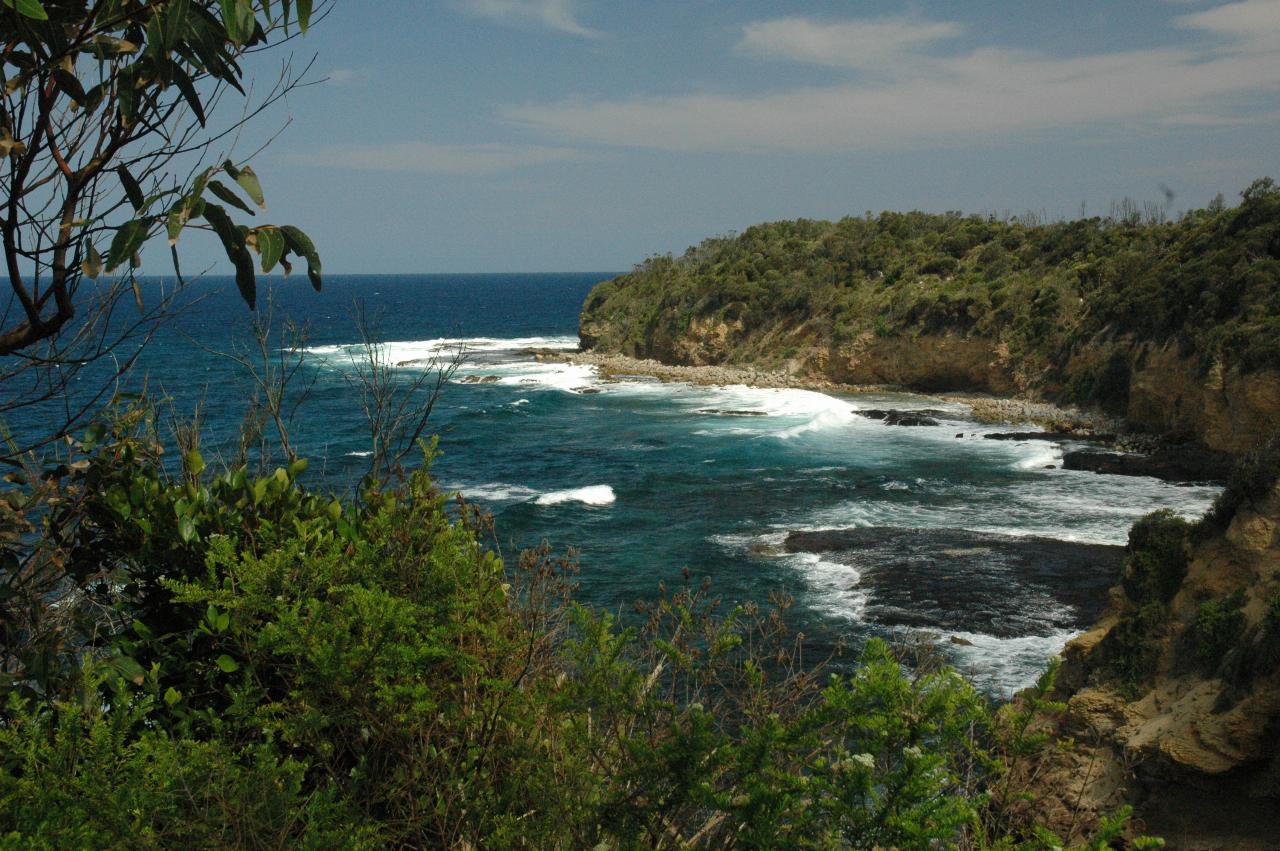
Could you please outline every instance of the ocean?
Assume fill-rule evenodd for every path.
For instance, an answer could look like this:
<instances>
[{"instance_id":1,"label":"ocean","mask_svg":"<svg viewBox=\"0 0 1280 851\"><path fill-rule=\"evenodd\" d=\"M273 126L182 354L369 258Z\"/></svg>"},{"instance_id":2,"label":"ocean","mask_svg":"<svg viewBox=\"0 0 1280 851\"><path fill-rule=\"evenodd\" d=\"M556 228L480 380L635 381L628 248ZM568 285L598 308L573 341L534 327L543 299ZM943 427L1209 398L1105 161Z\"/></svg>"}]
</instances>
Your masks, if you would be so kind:
<instances>
[{"instance_id":1,"label":"ocean","mask_svg":"<svg viewBox=\"0 0 1280 851\"><path fill-rule=\"evenodd\" d=\"M875 634L928 639L992 696L1005 696L1033 681L1051 655L1098 614L1119 569L1119 550L1134 519L1163 507L1194 518L1210 504L1218 489L1059 469L1062 447L1043 441L1008 442L982 437L1001 428L972 422L963 405L907 394L846 395L799 390L666 384L643 378L605 383L589 367L536 361L528 349L574 349L579 308L589 288L609 274L328 276L323 293L313 293L303 277L273 281L274 315L308 324L307 356L294 385L311 387L290 431L296 445L313 462L306 479L312 486L350 492L368 465L367 431L352 377L359 340L354 319L358 301L377 328L388 360L406 377L421 369L421 360L465 346L466 358L442 393L429 425L442 453L432 466L437 483L493 511L500 549L508 556L541 542L578 553L582 601L622 613L667 586L707 579L727 604L785 594L795 599L792 618L817 652ZM144 352L131 384L170 398L178 411L202 404L207 459L233 444L252 385L242 366L218 352L246 351L249 313L226 279L209 279L191 287L191 306L164 327ZM938 426L903 428L861 415L860 409L930 410ZM838 535L797 534L850 529Z\"/></svg>"}]
</instances>

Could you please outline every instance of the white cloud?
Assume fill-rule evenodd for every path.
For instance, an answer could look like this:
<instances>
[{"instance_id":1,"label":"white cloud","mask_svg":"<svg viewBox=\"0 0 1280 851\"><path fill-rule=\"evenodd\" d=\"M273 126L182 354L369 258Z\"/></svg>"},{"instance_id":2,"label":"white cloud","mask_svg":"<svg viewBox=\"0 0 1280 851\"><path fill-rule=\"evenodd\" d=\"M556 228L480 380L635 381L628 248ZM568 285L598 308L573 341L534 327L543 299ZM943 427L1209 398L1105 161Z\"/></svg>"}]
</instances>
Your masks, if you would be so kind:
<instances>
[{"instance_id":1,"label":"white cloud","mask_svg":"<svg viewBox=\"0 0 1280 851\"><path fill-rule=\"evenodd\" d=\"M1206 31L1241 40L1250 44L1260 43L1274 47L1280 39L1280 0L1243 0L1181 16L1175 22L1180 26L1189 29Z\"/></svg>"},{"instance_id":2,"label":"white cloud","mask_svg":"<svg viewBox=\"0 0 1280 851\"><path fill-rule=\"evenodd\" d=\"M941 21L921 21L905 18L899 18L831 23L823 23L804 18L791 17L751 23L744 27L738 50L762 56L837 67L875 69L887 59L960 34L963 28L958 23Z\"/></svg>"},{"instance_id":3,"label":"white cloud","mask_svg":"<svg viewBox=\"0 0 1280 851\"><path fill-rule=\"evenodd\" d=\"M580 153L572 149L546 146L493 143L466 145L443 145L417 141L395 143L339 145L298 153L294 161L305 165L396 172L437 173L479 175L580 158Z\"/></svg>"},{"instance_id":4,"label":"white cloud","mask_svg":"<svg viewBox=\"0 0 1280 851\"><path fill-rule=\"evenodd\" d=\"M1201 34L1197 43L1166 49L1126 50L1064 58L991 46L937 56L919 51L959 32L959 24L901 19L823 23L793 18L747 25L739 48L757 54L849 68L854 76L830 85L755 94L685 94L617 100L578 100L510 106L503 113L511 121L556 138L612 145L703 151L838 150L1009 138L1013 134L1050 130L1072 132L1092 126L1137 122L1166 126L1183 116L1200 125L1210 116L1238 121L1230 106L1232 98L1280 90L1280 46L1267 27L1280 17L1280 0L1247 0L1177 17L1176 25ZM871 32L881 34L874 75L866 74L857 51L872 40Z\"/></svg>"},{"instance_id":5,"label":"white cloud","mask_svg":"<svg viewBox=\"0 0 1280 851\"><path fill-rule=\"evenodd\" d=\"M592 38L599 36L598 32L581 24L574 13L573 0L459 0L460 7L468 13L500 22L521 25L535 24L576 36Z\"/></svg>"}]
</instances>

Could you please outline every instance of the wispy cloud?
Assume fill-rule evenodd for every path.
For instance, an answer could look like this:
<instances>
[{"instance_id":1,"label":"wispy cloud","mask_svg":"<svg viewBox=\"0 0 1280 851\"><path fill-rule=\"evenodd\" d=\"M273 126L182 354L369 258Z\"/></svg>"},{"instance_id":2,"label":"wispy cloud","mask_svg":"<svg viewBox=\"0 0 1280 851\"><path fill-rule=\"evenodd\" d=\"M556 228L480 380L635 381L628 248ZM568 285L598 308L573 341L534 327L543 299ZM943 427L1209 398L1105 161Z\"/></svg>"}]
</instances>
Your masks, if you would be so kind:
<instances>
[{"instance_id":1,"label":"wispy cloud","mask_svg":"<svg viewBox=\"0 0 1280 851\"><path fill-rule=\"evenodd\" d=\"M957 23L945 21L924 21L907 18L895 18L842 22L821 22L805 18L791 17L751 23L745 26L738 50L761 56L838 67L875 69L887 60L894 59L923 47L960 34L964 29Z\"/></svg>"},{"instance_id":2,"label":"wispy cloud","mask_svg":"<svg viewBox=\"0 0 1280 851\"><path fill-rule=\"evenodd\" d=\"M377 171L481 175L579 158L582 154L570 148L494 143L467 145L446 145L417 141L395 143L338 145L298 153L294 161L304 165Z\"/></svg>"},{"instance_id":3,"label":"wispy cloud","mask_svg":"<svg viewBox=\"0 0 1280 851\"><path fill-rule=\"evenodd\" d=\"M520 25L537 25L568 34L588 38L598 37L600 33L582 24L575 13L573 0L457 0L463 11L499 22Z\"/></svg>"},{"instance_id":4,"label":"wispy cloud","mask_svg":"<svg viewBox=\"0 0 1280 851\"><path fill-rule=\"evenodd\" d=\"M1238 39L1256 48L1275 48L1280 46L1280 3L1275 0L1241 0L1201 11L1183 15L1176 19L1176 23L1183 28L1206 31L1220 35Z\"/></svg>"},{"instance_id":5,"label":"wispy cloud","mask_svg":"<svg viewBox=\"0 0 1280 851\"><path fill-rule=\"evenodd\" d=\"M1280 0L1245 0L1175 17L1173 25L1199 33L1197 43L1170 48L1106 52L1065 58L992 45L940 54L938 46L961 31L959 23L902 18L824 22L794 17L747 24L737 49L745 53L835 68L844 78L829 85L745 95L704 93L616 100L579 100L512 106L503 112L509 120L553 137L583 142L677 150L730 151L771 150L835 150L1009 138L1013 134L1055 129L1072 130L1128 122L1168 123L1186 115L1199 125L1209 116L1238 119L1228 105L1234 97L1280 90Z\"/></svg>"}]
</instances>

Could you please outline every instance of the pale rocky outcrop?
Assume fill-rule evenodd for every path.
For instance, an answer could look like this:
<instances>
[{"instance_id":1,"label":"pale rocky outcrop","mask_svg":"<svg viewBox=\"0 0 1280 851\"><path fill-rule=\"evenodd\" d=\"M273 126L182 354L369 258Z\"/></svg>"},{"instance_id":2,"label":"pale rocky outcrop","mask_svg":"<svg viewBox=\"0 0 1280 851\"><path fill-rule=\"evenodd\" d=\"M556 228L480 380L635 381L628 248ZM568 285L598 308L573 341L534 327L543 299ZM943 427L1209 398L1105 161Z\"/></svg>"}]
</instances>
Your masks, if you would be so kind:
<instances>
[{"instance_id":1,"label":"pale rocky outcrop","mask_svg":"<svg viewBox=\"0 0 1280 851\"><path fill-rule=\"evenodd\" d=\"M1140 827L1172 833L1170 848L1268 848L1263 825L1273 824L1280 836L1280 669L1266 671L1248 681L1233 684L1208 673L1196 658L1195 616L1203 603L1242 593L1245 633L1260 626L1280 593L1280 486L1264 499L1241 507L1225 532L1193 546L1186 577L1170 605L1169 619L1160 629L1155 676L1134 695L1109 678L1106 638L1131 604L1120 587L1113 590L1110 610L1097 625L1068 644L1058 687L1068 704L1059 732L1081 744L1070 756L1058 752L1047 760L1035 785L1047 811L1061 810L1080 825L1125 803L1137 803ZM1086 763L1097 778L1087 790L1068 791ZM1201 807L1202 828L1193 815Z\"/></svg>"}]
</instances>

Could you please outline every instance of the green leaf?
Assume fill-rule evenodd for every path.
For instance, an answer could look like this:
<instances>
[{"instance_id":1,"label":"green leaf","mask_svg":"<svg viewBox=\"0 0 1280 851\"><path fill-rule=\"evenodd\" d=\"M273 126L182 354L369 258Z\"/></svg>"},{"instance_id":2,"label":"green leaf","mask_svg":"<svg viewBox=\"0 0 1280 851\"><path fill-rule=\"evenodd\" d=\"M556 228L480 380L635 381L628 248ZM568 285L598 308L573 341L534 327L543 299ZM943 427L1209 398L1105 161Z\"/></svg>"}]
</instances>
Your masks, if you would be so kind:
<instances>
[{"instance_id":1,"label":"green leaf","mask_svg":"<svg viewBox=\"0 0 1280 851\"><path fill-rule=\"evenodd\" d=\"M87 101L87 95L78 78L73 74L61 67L55 67L52 72L52 76L58 88L74 101L77 105L83 107Z\"/></svg>"},{"instance_id":2,"label":"green leaf","mask_svg":"<svg viewBox=\"0 0 1280 851\"><path fill-rule=\"evenodd\" d=\"M315 290L321 291L321 261L313 243L307 235L297 227L289 225L283 225L280 229L284 237L287 247L296 254L306 259L308 266L308 276Z\"/></svg>"},{"instance_id":3,"label":"green leaf","mask_svg":"<svg viewBox=\"0 0 1280 851\"><path fill-rule=\"evenodd\" d=\"M215 661L216 665L225 673L232 673L239 669L238 663L227 654L221 654Z\"/></svg>"},{"instance_id":4,"label":"green leaf","mask_svg":"<svg viewBox=\"0 0 1280 851\"><path fill-rule=\"evenodd\" d=\"M180 65L174 62L171 68L174 82L197 118L203 128L206 124L206 118L202 103L188 74Z\"/></svg>"},{"instance_id":5,"label":"green leaf","mask_svg":"<svg viewBox=\"0 0 1280 851\"><path fill-rule=\"evenodd\" d=\"M202 216L205 202L198 194L203 191L204 185L202 181L198 181L197 186L193 193L180 200L169 212L166 225L170 246L176 245L179 236L190 218Z\"/></svg>"},{"instance_id":6,"label":"green leaf","mask_svg":"<svg viewBox=\"0 0 1280 851\"><path fill-rule=\"evenodd\" d=\"M83 443L85 449L89 449L102 440L106 433L106 426L102 423L94 423L86 429Z\"/></svg>"},{"instance_id":7,"label":"green leaf","mask_svg":"<svg viewBox=\"0 0 1280 851\"><path fill-rule=\"evenodd\" d=\"M296 478L302 474L308 468L309 464L307 459L304 458L296 460L290 464L287 470L287 475L292 479Z\"/></svg>"},{"instance_id":8,"label":"green leaf","mask_svg":"<svg viewBox=\"0 0 1280 851\"><path fill-rule=\"evenodd\" d=\"M86 242L85 247L85 258L82 262L81 266L83 274L91 279L95 279L102 273L103 267L103 262L101 257L91 242Z\"/></svg>"},{"instance_id":9,"label":"green leaf","mask_svg":"<svg viewBox=\"0 0 1280 851\"><path fill-rule=\"evenodd\" d=\"M163 50L170 51L179 43L187 29L187 20L190 9L190 0L171 0L159 15L160 22L159 33Z\"/></svg>"},{"instance_id":10,"label":"green leaf","mask_svg":"<svg viewBox=\"0 0 1280 851\"><path fill-rule=\"evenodd\" d=\"M264 274L270 272L280 259L285 249L285 240L279 228L272 226L264 226L256 229L257 249L261 259L261 269Z\"/></svg>"},{"instance_id":11,"label":"green leaf","mask_svg":"<svg viewBox=\"0 0 1280 851\"><path fill-rule=\"evenodd\" d=\"M141 684L145 679L145 671L137 661L127 656L120 655L113 658L109 663L110 667L127 680L135 684Z\"/></svg>"},{"instance_id":12,"label":"green leaf","mask_svg":"<svg viewBox=\"0 0 1280 851\"><path fill-rule=\"evenodd\" d=\"M296 7L299 26L304 34L309 27L313 4L311 0L297 0Z\"/></svg>"},{"instance_id":13,"label":"green leaf","mask_svg":"<svg viewBox=\"0 0 1280 851\"><path fill-rule=\"evenodd\" d=\"M178 527L179 533L184 543L190 543L196 538L197 534L194 524L189 517L182 517L178 523Z\"/></svg>"},{"instance_id":14,"label":"green leaf","mask_svg":"<svg viewBox=\"0 0 1280 851\"><path fill-rule=\"evenodd\" d=\"M171 707L176 705L182 698L182 693L173 687L171 685L164 694L164 702Z\"/></svg>"},{"instance_id":15,"label":"green leaf","mask_svg":"<svg viewBox=\"0 0 1280 851\"><path fill-rule=\"evenodd\" d=\"M247 194L258 204L260 208L265 209L265 200L259 180L256 174L250 166L246 166L233 177L236 181Z\"/></svg>"},{"instance_id":16,"label":"green leaf","mask_svg":"<svg viewBox=\"0 0 1280 851\"><path fill-rule=\"evenodd\" d=\"M48 16L39 0L2 0L5 4L16 11L23 16L37 20L48 20Z\"/></svg>"},{"instance_id":17,"label":"green leaf","mask_svg":"<svg viewBox=\"0 0 1280 851\"><path fill-rule=\"evenodd\" d=\"M185 456L185 461L188 472L192 475L197 476L204 470L206 466L201 453L197 450L193 449Z\"/></svg>"},{"instance_id":18,"label":"green leaf","mask_svg":"<svg viewBox=\"0 0 1280 851\"><path fill-rule=\"evenodd\" d=\"M234 192L224 184L216 180L211 180L206 188L223 201L251 215L255 214L252 209L234 194Z\"/></svg>"},{"instance_id":19,"label":"green leaf","mask_svg":"<svg viewBox=\"0 0 1280 851\"><path fill-rule=\"evenodd\" d=\"M242 44L246 42L252 37L254 30L254 14L251 0L218 0L222 13L222 22L229 39L237 44Z\"/></svg>"},{"instance_id":20,"label":"green leaf","mask_svg":"<svg viewBox=\"0 0 1280 851\"><path fill-rule=\"evenodd\" d=\"M107 272L111 272L124 262L132 258L145 242L147 238L150 225L149 221L142 219L134 219L120 226L117 230L109 250L105 268Z\"/></svg>"},{"instance_id":21,"label":"green leaf","mask_svg":"<svg viewBox=\"0 0 1280 851\"><path fill-rule=\"evenodd\" d=\"M144 203L144 197L140 187L136 180L124 165L119 165L116 170L126 195L134 209L139 212L143 209Z\"/></svg>"},{"instance_id":22,"label":"green leaf","mask_svg":"<svg viewBox=\"0 0 1280 851\"><path fill-rule=\"evenodd\" d=\"M252 260L245 242L244 235L239 228L234 225L223 208L215 204L206 204L203 215L221 239L227 255L236 268L236 283L242 297L252 311L256 306L256 279Z\"/></svg>"}]
</instances>

